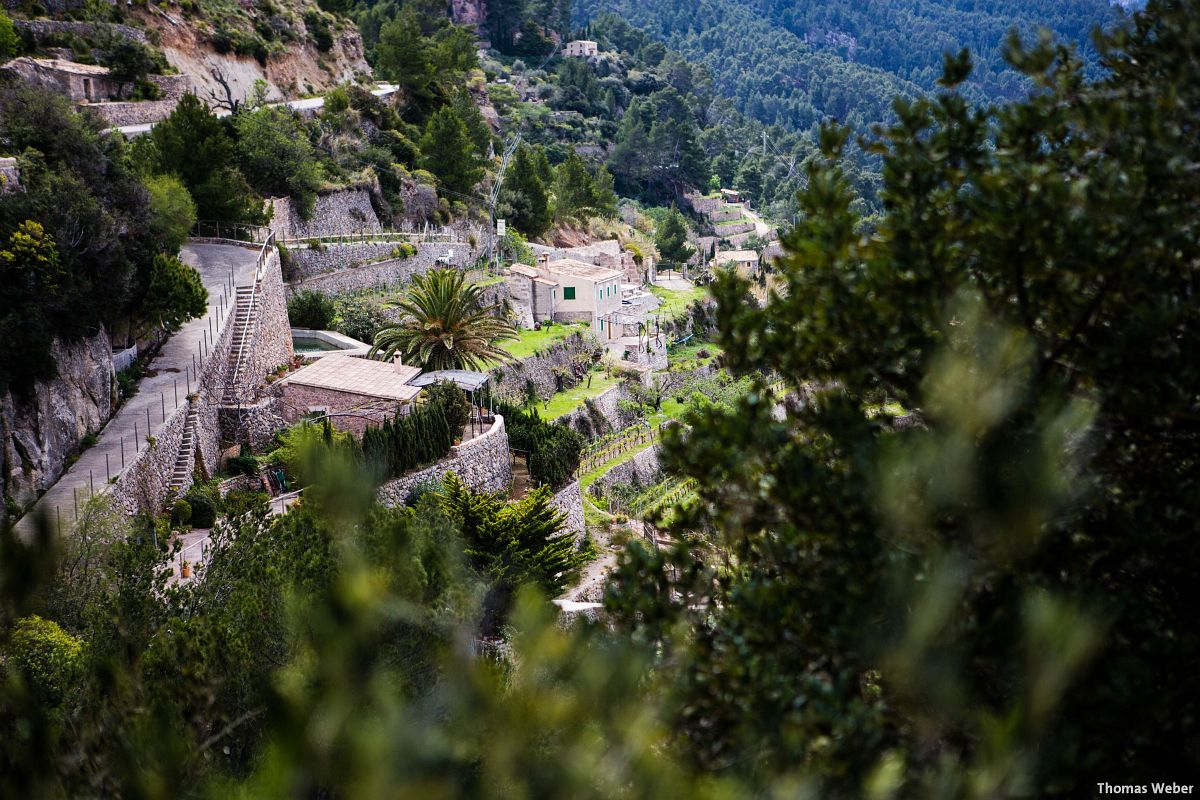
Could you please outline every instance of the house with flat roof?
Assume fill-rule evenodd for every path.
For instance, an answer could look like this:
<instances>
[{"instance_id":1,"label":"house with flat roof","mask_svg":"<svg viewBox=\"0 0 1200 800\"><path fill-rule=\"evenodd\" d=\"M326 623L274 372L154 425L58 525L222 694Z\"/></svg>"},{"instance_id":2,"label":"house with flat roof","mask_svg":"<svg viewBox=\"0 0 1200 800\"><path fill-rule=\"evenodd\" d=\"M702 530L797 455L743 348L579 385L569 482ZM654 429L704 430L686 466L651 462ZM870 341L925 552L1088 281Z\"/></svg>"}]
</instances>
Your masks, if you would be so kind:
<instances>
[{"instance_id":1,"label":"house with flat roof","mask_svg":"<svg viewBox=\"0 0 1200 800\"><path fill-rule=\"evenodd\" d=\"M77 102L92 102L123 99L130 85L111 77L109 69L101 66L85 64L59 59L48 59L23 56L11 60L2 67L3 71L16 75L30 83L50 89Z\"/></svg>"},{"instance_id":2,"label":"house with flat roof","mask_svg":"<svg viewBox=\"0 0 1200 800\"><path fill-rule=\"evenodd\" d=\"M392 363L337 354L331 354L289 375L279 382L282 388L281 413L287 422L294 423L307 417L327 417L334 428L361 436L368 425L379 425L397 415L410 413L422 389L411 382L422 373L419 368L402 364L398 356Z\"/></svg>"},{"instance_id":3,"label":"house with flat roof","mask_svg":"<svg viewBox=\"0 0 1200 800\"><path fill-rule=\"evenodd\" d=\"M574 40L565 45L563 51L563 55L569 57L588 57L598 55L598 47L597 42L589 40Z\"/></svg>"}]
</instances>

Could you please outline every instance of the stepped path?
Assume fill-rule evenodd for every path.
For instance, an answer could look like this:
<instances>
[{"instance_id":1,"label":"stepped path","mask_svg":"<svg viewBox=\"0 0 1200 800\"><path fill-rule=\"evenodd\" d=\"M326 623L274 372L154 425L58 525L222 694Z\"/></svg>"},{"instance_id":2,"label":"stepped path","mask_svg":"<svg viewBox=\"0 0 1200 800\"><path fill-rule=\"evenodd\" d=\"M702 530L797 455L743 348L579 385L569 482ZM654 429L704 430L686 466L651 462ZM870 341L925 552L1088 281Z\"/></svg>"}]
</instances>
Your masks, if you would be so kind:
<instances>
[{"instance_id":1,"label":"stepped path","mask_svg":"<svg viewBox=\"0 0 1200 800\"><path fill-rule=\"evenodd\" d=\"M198 270L210 296L206 315L187 323L164 343L148 367L148 374L139 382L137 393L127 400L99 434L97 443L82 453L80 457L40 499L33 509L18 522L17 529L24 536L32 532L32 522L38 512L46 514L51 523L67 527L75 519L76 505L81 509L93 492L102 491L109 476L116 477L137 452L146 448L146 435L155 436L164 420L180 404L185 404L189 379L194 389L193 356L198 364L201 350L210 345L209 330L216 336L220 325L228 324L235 286L252 284L256 267L257 250L233 246L191 243L183 248L182 259Z\"/></svg>"}]
</instances>

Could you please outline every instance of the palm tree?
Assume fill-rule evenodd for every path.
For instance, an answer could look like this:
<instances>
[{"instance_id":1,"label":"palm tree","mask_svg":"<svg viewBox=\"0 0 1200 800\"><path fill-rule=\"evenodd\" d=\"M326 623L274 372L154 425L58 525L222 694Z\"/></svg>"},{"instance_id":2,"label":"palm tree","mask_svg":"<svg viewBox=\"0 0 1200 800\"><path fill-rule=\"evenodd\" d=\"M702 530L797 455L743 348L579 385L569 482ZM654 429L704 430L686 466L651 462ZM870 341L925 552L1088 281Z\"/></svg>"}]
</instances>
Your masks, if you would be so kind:
<instances>
[{"instance_id":1,"label":"palm tree","mask_svg":"<svg viewBox=\"0 0 1200 800\"><path fill-rule=\"evenodd\" d=\"M459 270L441 269L415 276L405 299L393 305L404 313L399 323L379 330L375 336L371 355L382 354L390 360L398 351L406 363L419 364L427 371L450 369L481 369L489 362L508 360L512 356L497 343L519 338L513 325L492 313L494 307L480 307L481 286L464 285L464 274Z\"/></svg>"}]
</instances>

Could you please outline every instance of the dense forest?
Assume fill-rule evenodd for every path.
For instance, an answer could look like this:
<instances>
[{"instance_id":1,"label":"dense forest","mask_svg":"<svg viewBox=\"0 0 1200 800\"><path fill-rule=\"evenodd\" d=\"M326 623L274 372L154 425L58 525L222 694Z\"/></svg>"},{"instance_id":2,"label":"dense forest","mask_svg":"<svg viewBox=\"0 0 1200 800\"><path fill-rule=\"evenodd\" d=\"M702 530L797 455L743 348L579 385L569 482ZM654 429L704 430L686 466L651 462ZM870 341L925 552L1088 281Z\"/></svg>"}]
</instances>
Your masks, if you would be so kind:
<instances>
[{"instance_id":1,"label":"dense forest","mask_svg":"<svg viewBox=\"0 0 1200 800\"><path fill-rule=\"evenodd\" d=\"M646 4L624 0L579 0L576 5L577 21L584 23L607 11L619 15L710 70L720 93L733 99L739 111L762 121L805 130L824 119L835 118L859 132L890 117L892 99L931 90L940 74L942 54L969 47L976 61L976 71L961 90L975 101L1015 97L1028 87L1027 81L1004 61L1004 42L1010 29L1030 38L1040 26L1049 29L1059 40L1080 46L1084 61L1095 63L1095 52L1087 39L1092 28L1118 19L1105 0L1030 3L998 0L971 3L933 0L902 4L883 2L796 2L780 0L671 0Z\"/></svg>"}]
</instances>

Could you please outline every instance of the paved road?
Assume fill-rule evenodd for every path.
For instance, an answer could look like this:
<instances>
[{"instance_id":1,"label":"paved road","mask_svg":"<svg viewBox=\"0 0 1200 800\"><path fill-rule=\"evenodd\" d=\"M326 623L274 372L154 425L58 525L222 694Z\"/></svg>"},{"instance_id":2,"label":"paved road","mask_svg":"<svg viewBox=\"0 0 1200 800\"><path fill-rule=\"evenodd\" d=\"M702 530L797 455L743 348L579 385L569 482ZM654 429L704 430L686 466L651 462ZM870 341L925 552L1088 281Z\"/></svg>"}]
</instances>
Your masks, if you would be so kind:
<instances>
[{"instance_id":1,"label":"paved road","mask_svg":"<svg viewBox=\"0 0 1200 800\"><path fill-rule=\"evenodd\" d=\"M149 374L140 381L137 393L126 401L98 436L97 444L82 453L79 459L17 524L17 532L28 533L35 513L43 511L66 527L74 520L77 506L81 508L94 491L102 491L108 477L119 475L123 462L130 462L136 451L146 448L146 435L156 435L168 414L185 401L189 382L194 386L193 355L198 359L210 330L216 335L229 316L233 293L231 286L247 285L253 281L257 252L247 248L221 245L189 244L183 248L182 259L197 268L209 293L209 308L204 316L187 323L165 343L148 367Z\"/></svg>"},{"instance_id":2,"label":"paved road","mask_svg":"<svg viewBox=\"0 0 1200 800\"><path fill-rule=\"evenodd\" d=\"M270 104L274 106L286 106L298 111L322 108L324 104L324 97L316 97ZM149 132L153 127L155 123L145 123L136 125L122 126L115 128L128 137L141 135ZM389 84L377 84L377 88L372 90L372 94L378 97L389 95L397 91L398 86ZM229 116L230 111L223 109L216 109L215 114L219 117Z\"/></svg>"}]
</instances>

